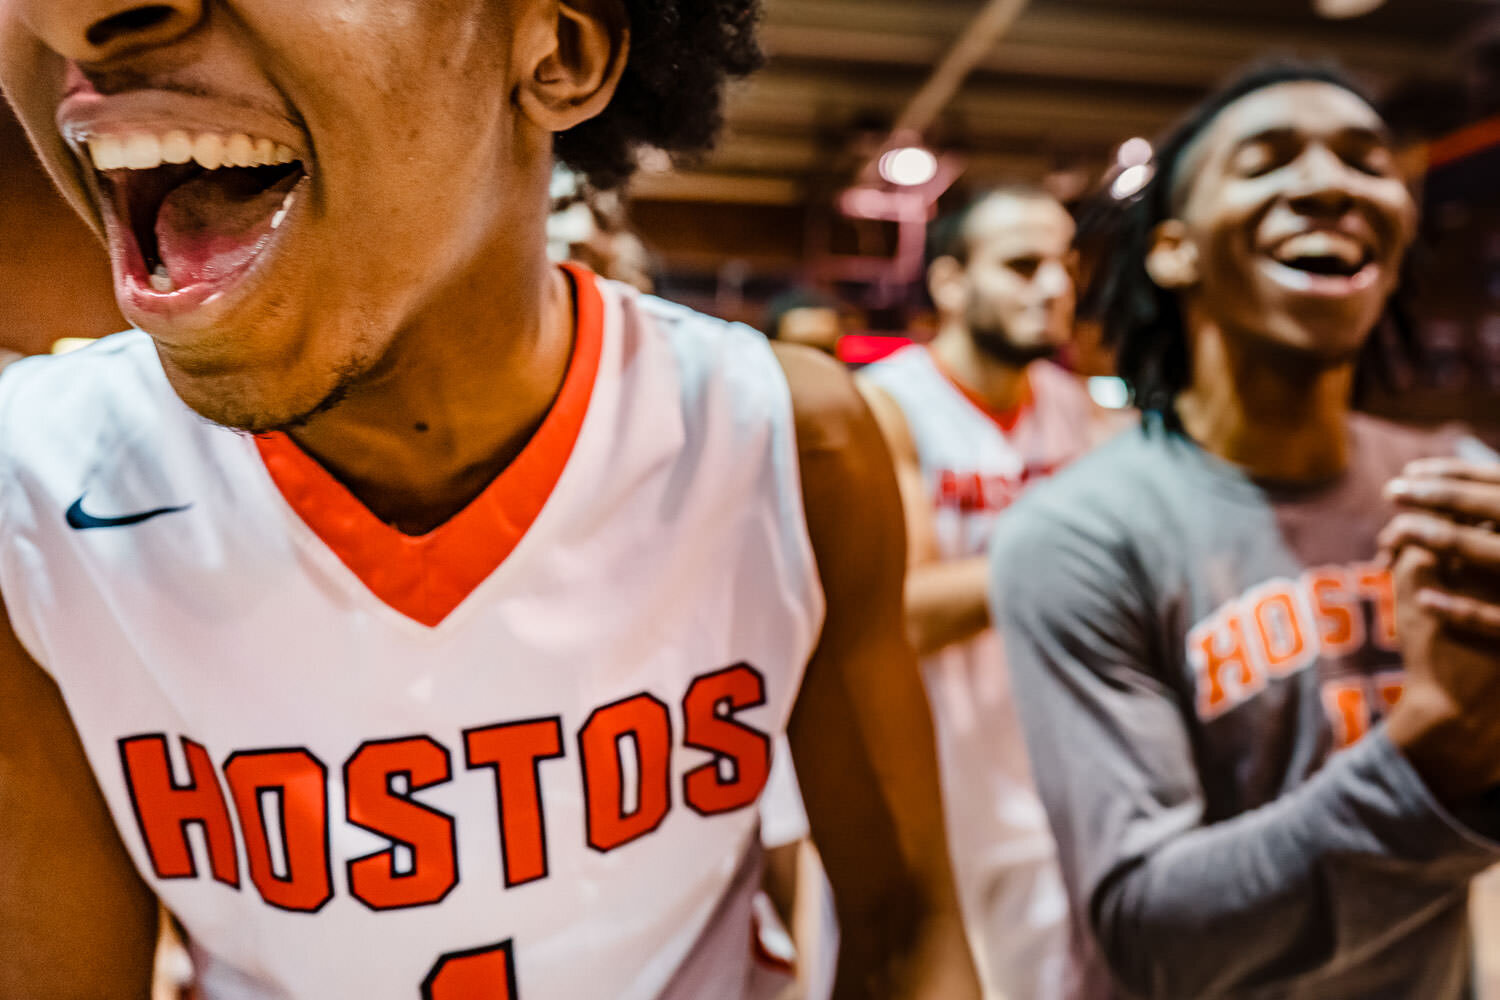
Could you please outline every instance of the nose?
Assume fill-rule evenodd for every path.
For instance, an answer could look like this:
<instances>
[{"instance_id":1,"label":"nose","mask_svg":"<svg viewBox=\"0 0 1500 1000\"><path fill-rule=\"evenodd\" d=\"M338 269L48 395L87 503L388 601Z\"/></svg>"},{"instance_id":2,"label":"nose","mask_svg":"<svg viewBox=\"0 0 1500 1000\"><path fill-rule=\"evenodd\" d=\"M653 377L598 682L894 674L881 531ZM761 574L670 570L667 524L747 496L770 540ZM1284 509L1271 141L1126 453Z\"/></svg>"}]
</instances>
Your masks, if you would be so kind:
<instances>
[{"instance_id":1,"label":"nose","mask_svg":"<svg viewBox=\"0 0 1500 1000\"><path fill-rule=\"evenodd\" d=\"M1072 275L1064 262L1049 259L1041 266L1035 280L1035 286L1038 293L1045 302L1052 302L1070 295L1073 290Z\"/></svg>"},{"instance_id":2,"label":"nose","mask_svg":"<svg viewBox=\"0 0 1500 1000\"><path fill-rule=\"evenodd\" d=\"M1294 182L1287 196L1293 208L1302 214L1338 216L1352 208L1356 197L1353 181L1353 169L1333 151L1322 145L1313 145L1306 150L1298 161Z\"/></svg>"},{"instance_id":3,"label":"nose","mask_svg":"<svg viewBox=\"0 0 1500 1000\"><path fill-rule=\"evenodd\" d=\"M142 51L170 44L193 30L204 19L203 0L160 0L154 3L135 0L16 0L23 18L43 44L65 58L83 65L100 65Z\"/></svg>"}]
</instances>

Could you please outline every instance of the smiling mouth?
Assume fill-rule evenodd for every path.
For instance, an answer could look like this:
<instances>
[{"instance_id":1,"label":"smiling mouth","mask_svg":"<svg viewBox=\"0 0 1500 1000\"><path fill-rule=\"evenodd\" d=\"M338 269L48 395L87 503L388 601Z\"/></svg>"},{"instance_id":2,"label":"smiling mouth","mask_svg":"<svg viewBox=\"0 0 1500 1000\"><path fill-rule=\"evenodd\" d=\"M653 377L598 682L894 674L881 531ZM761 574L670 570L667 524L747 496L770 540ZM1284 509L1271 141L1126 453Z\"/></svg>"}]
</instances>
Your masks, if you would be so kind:
<instances>
[{"instance_id":1,"label":"smiling mouth","mask_svg":"<svg viewBox=\"0 0 1500 1000\"><path fill-rule=\"evenodd\" d=\"M159 136L141 133L94 136L87 141L112 252L129 298L150 305L153 298L205 300L242 276L270 245L288 215L307 172L291 148L241 134L222 136L208 133L195 136L179 131Z\"/></svg>"},{"instance_id":2,"label":"smiling mouth","mask_svg":"<svg viewBox=\"0 0 1500 1000\"><path fill-rule=\"evenodd\" d=\"M1315 278L1354 279L1375 263L1375 253L1371 248L1361 242L1343 234L1315 231L1297 235L1285 240L1271 252L1270 257L1279 266Z\"/></svg>"}]
</instances>

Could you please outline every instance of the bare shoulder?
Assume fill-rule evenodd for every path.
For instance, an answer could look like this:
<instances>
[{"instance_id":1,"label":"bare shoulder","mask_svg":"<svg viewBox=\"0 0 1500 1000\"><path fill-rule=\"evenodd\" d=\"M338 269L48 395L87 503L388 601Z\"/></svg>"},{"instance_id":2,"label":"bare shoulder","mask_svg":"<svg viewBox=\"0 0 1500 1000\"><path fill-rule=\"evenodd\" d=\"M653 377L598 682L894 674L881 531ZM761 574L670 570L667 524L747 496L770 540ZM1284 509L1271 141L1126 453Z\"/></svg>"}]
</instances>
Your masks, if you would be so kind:
<instances>
[{"instance_id":1,"label":"bare shoulder","mask_svg":"<svg viewBox=\"0 0 1500 1000\"><path fill-rule=\"evenodd\" d=\"M799 446L816 445L838 450L850 440L860 422L870 420L869 409L855 385L854 380L838 361L818 351L801 346L775 343L773 349L789 384L797 427Z\"/></svg>"},{"instance_id":2,"label":"bare shoulder","mask_svg":"<svg viewBox=\"0 0 1500 1000\"><path fill-rule=\"evenodd\" d=\"M905 532L900 496L888 446L869 404L848 372L837 361L810 349L776 344L776 352L790 386L803 482L804 503L809 529L827 590L846 571L861 573L877 569L869 563L895 554L898 576L905 557Z\"/></svg>"},{"instance_id":3,"label":"bare shoulder","mask_svg":"<svg viewBox=\"0 0 1500 1000\"><path fill-rule=\"evenodd\" d=\"M917 452L914 438L904 412L890 392L870 379L856 376L855 385L867 404L894 457L899 462L917 462Z\"/></svg>"}]
</instances>

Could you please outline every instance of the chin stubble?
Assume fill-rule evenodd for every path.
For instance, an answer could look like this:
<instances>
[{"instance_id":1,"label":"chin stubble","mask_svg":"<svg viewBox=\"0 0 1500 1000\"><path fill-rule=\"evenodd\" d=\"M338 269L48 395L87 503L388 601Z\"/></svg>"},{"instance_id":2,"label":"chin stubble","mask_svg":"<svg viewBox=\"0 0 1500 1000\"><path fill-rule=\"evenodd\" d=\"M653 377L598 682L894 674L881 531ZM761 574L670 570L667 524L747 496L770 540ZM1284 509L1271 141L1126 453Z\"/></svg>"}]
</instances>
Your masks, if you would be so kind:
<instances>
[{"instance_id":1,"label":"chin stubble","mask_svg":"<svg viewBox=\"0 0 1500 1000\"><path fill-rule=\"evenodd\" d=\"M274 409L267 404L266 395L256 383L238 374L204 376L189 369L177 368L178 377L189 379L188 392L178 391L179 396L200 417L212 423L252 435L301 428L313 419L334 409L348 398L375 365L360 352L335 368L329 388L311 405L300 404L293 408ZM175 366L167 365L169 380ZM190 396L199 397L196 403Z\"/></svg>"},{"instance_id":2,"label":"chin stubble","mask_svg":"<svg viewBox=\"0 0 1500 1000\"><path fill-rule=\"evenodd\" d=\"M1028 347L1016 344L1002 331L976 328L971 327L971 339L978 350L991 360L1013 367L1024 367L1037 361L1054 359L1061 348L1052 344L1041 344Z\"/></svg>"}]
</instances>

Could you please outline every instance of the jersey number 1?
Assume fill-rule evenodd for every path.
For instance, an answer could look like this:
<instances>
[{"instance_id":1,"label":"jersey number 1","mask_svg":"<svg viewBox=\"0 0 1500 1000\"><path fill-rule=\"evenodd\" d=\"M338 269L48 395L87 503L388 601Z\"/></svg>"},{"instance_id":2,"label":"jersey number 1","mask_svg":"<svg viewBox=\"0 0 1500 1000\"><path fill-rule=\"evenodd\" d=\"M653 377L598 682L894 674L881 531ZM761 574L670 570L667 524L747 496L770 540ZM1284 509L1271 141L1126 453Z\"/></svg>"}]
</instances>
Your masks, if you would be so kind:
<instances>
[{"instance_id":1,"label":"jersey number 1","mask_svg":"<svg viewBox=\"0 0 1500 1000\"><path fill-rule=\"evenodd\" d=\"M497 945L444 955L436 963L422 984L421 991L422 1000L517 1000L512 942L508 940Z\"/></svg>"}]
</instances>

